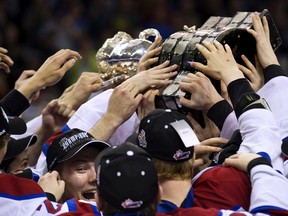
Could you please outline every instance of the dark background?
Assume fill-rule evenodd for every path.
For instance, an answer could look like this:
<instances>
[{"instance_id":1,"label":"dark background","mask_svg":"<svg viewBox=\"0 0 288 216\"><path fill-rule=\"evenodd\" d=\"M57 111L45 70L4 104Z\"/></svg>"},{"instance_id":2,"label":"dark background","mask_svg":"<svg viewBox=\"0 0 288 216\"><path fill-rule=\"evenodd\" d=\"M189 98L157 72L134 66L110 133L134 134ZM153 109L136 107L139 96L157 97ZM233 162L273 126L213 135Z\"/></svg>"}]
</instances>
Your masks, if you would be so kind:
<instances>
[{"instance_id":1,"label":"dark background","mask_svg":"<svg viewBox=\"0 0 288 216\"><path fill-rule=\"evenodd\" d=\"M287 57L288 31L287 25L288 17L288 0L282 0L140 0L46 0L0 0L0 46L9 50L9 55L15 63L9 76L0 71L0 79L1 97L14 87L14 83L24 69L37 69L46 59L60 49L67 48L78 51L84 59L64 76L62 81L53 87L53 91L49 91L49 97L56 97L69 85L76 80L82 71L93 71L97 70L95 63L94 55L107 38L111 37L119 31L124 31L136 38L143 29L152 27L158 29L164 39L173 33L182 30L184 25L200 27L210 16L234 16L237 11L261 11L265 8L269 10L281 36L283 43L276 53L284 70L288 69Z\"/></svg>"}]
</instances>

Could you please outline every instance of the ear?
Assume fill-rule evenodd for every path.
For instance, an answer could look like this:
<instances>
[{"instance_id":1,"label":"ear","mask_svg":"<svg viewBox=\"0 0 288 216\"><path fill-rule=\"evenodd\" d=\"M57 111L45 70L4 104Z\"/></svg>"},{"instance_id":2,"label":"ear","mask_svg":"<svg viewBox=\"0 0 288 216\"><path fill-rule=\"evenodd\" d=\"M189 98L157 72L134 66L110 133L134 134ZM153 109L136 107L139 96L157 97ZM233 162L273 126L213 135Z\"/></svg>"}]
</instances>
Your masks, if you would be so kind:
<instances>
[{"instance_id":1,"label":"ear","mask_svg":"<svg viewBox=\"0 0 288 216\"><path fill-rule=\"evenodd\" d=\"M161 198L163 194L163 189L161 185L159 183L158 185L158 189L157 198L158 204L161 200Z\"/></svg>"},{"instance_id":2,"label":"ear","mask_svg":"<svg viewBox=\"0 0 288 216\"><path fill-rule=\"evenodd\" d=\"M96 192L94 195L97 208L100 212L101 210L102 212L103 206L98 193Z\"/></svg>"}]
</instances>

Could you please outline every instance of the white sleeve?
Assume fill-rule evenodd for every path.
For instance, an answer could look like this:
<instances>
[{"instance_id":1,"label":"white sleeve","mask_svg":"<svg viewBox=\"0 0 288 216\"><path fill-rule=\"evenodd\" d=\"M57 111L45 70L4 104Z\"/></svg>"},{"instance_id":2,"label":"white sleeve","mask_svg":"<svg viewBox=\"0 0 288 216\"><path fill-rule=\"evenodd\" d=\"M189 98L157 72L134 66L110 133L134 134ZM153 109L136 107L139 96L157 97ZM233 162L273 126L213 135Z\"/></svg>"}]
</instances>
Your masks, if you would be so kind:
<instances>
[{"instance_id":1,"label":"white sleeve","mask_svg":"<svg viewBox=\"0 0 288 216\"><path fill-rule=\"evenodd\" d=\"M282 141L280 137L279 129L270 110L262 109L252 109L243 113L238 119L243 142L242 142L238 151L239 152L263 153L268 155L274 168L282 173L284 172L283 161L281 154L281 149Z\"/></svg>"},{"instance_id":2,"label":"white sleeve","mask_svg":"<svg viewBox=\"0 0 288 216\"><path fill-rule=\"evenodd\" d=\"M279 76L272 79L263 86L257 93L258 94L266 100L274 116L278 126L279 126L281 136L281 140L288 136L288 117L287 113L288 105L287 101L288 81L288 77L284 76Z\"/></svg>"},{"instance_id":3,"label":"white sleeve","mask_svg":"<svg viewBox=\"0 0 288 216\"><path fill-rule=\"evenodd\" d=\"M288 179L270 167L266 165L257 165L251 169L250 177L252 186L251 198L250 202L251 202L249 211L253 213L260 210L271 209L276 209L280 208L281 209L288 210L288 189L287 191L288 185Z\"/></svg>"},{"instance_id":4,"label":"white sleeve","mask_svg":"<svg viewBox=\"0 0 288 216\"><path fill-rule=\"evenodd\" d=\"M227 138L225 139L230 139L235 130L239 129L239 124L234 111L230 113L225 120L221 131L220 133L220 137Z\"/></svg>"},{"instance_id":5,"label":"white sleeve","mask_svg":"<svg viewBox=\"0 0 288 216\"><path fill-rule=\"evenodd\" d=\"M95 96L82 105L80 107L67 123L67 124L70 129L74 128L78 128L85 131L89 131L99 120L103 116L107 109L108 105L109 99L114 89L110 89ZM122 144L129 136L135 132L139 124L139 120L137 115L134 111L134 114L125 122L119 126L108 142L111 146Z\"/></svg>"}]
</instances>

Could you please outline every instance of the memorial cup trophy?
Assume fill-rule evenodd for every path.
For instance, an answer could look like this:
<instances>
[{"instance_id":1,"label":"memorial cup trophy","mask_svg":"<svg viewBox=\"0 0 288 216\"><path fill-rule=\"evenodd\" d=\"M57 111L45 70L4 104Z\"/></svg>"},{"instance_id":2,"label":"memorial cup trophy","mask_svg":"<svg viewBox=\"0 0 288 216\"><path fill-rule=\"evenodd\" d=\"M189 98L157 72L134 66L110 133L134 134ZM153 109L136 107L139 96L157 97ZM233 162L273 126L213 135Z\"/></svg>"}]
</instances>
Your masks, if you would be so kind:
<instances>
[{"instance_id":1,"label":"memorial cup trophy","mask_svg":"<svg viewBox=\"0 0 288 216\"><path fill-rule=\"evenodd\" d=\"M256 43L254 38L245 30L248 28L253 28L252 23L252 16L253 12L238 12L232 17L226 17L212 16L198 29L194 26L190 28L184 25L184 31L177 32L168 37L162 44L162 49L159 56L158 65L169 59L171 65L176 64L178 65L178 75L173 80L173 82L161 90L160 95L156 97L156 107L169 108L173 110L177 110L184 113L190 112L192 115L200 124L204 128L205 126L203 118L202 111L189 109L180 105L179 100L180 95L188 98L192 96L187 93L183 92L179 89L179 83L182 78L189 73L195 73L195 69L190 66L190 62L195 61L206 64L206 60L196 48L195 45L204 41L211 42L216 40L223 44L227 44L230 46L236 61L240 64L242 62L241 57L242 54L246 55L251 62L254 62L254 57L256 53ZM269 25L270 33L270 41L274 50L275 50L280 46L282 42L277 29L268 10L264 9L260 14L260 17L266 16ZM209 77L216 90L220 93L220 82Z\"/></svg>"}]
</instances>

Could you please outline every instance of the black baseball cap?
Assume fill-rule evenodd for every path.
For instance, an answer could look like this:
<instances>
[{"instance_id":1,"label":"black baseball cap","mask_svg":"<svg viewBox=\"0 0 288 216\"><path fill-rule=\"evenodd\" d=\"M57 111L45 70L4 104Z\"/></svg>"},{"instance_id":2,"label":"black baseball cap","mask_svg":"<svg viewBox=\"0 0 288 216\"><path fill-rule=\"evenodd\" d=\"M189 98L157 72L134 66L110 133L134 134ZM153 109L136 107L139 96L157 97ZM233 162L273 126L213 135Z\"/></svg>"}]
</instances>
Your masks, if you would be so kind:
<instances>
[{"instance_id":1,"label":"black baseball cap","mask_svg":"<svg viewBox=\"0 0 288 216\"><path fill-rule=\"evenodd\" d=\"M100 196L110 205L121 212L130 213L138 212L151 204L156 199L158 191L158 179L156 170L149 154L139 147L134 144L126 142L120 145L108 148L99 153L95 160L96 180L97 188Z\"/></svg>"},{"instance_id":2,"label":"black baseball cap","mask_svg":"<svg viewBox=\"0 0 288 216\"><path fill-rule=\"evenodd\" d=\"M6 160L11 159L16 157L20 154L27 148L32 145L36 143L37 139L37 135L36 134L32 134L25 137L19 139L15 139L11 137L10 137L7 148L7 151L5 155L3 160Z\"/></svg>"},{"instance_id":3,"label":"black baseball cap","mask_svg":"<svg viewBox=\"0 0 288 216\"><path fill-rule=\"evenodd\" d=\"M169 162L181 162L186 161L192 158L194 153L194 146L186 147L180 136L175 129L171 124L178 121L183 120L187 123L188 127L192 129L192 125L187 117L183 114L177 111L172 110L168 109L156 109L146 115L141 121L139 127L139 133L131 135L126 141L129 141L139 146L145 150L154 158Z\"/></svg>"},{"instance_id":4,"label":"black baseball cap","mask_svg":"<svg viewBox=\"0 0 288 216\"><path fill-rule=\"evenodd\" d=\"M50 171L54 169L57 164L67 160L73 157L74 156L81 150L88 145L90 146L94 146L96 148L100 151L110 146L109 144L105 142L100 140L96 140L92 135L85 131L76 128L67 131L55 137L48 149L46 158L48 171Z\"/></svg>"},{"instance_id":5,"label":"black baseball cap","mask_svg":"<svg viewBox=\"0 0 288 216\"><path fill-rule=\"evenodd\" d=\"M3 108L1 106L0 109L0 137L6 134L15 135L23 134L26 132L27 128L25 121L19 117L15 116L7 116Z\"/></svg>"}]
</instances>

